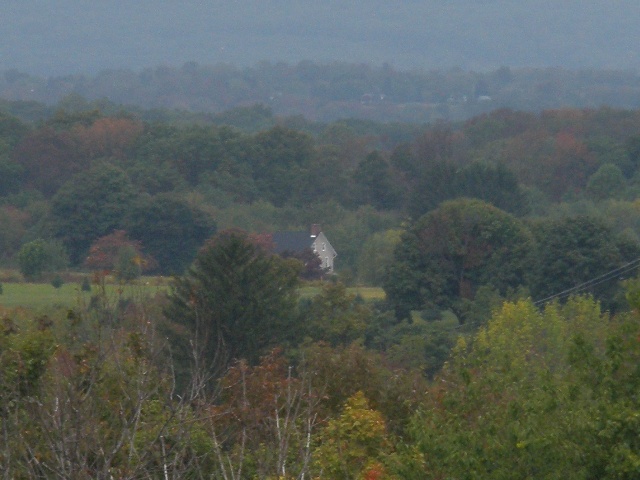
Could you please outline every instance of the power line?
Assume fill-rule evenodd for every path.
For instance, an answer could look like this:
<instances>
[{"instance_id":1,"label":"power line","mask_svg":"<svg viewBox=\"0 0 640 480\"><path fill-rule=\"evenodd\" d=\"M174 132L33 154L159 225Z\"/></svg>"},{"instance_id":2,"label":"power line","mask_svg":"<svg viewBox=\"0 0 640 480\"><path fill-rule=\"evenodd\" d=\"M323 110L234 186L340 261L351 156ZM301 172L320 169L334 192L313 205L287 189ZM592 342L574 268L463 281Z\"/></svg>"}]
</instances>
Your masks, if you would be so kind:
<instances>
[{"instance_id":1,"label":"power line","mask_svg":"<svg viewBox=\"0 0 640 480\"><path fill-rule=\"evenodd\" d=\"M606 273L575 286L534 302L534 306L539 306L554 299L567 297L573 293L579 292L606 282L610 280L640 267L640 257ZM471 323L464 323L454 327L455 330L461 329L483 324L483 322L473 322Z\"/></svg>"},{"instance_id":2,"label":"power line","mask_svg":"<svg viewBox=\"0 0 640 480\"><path fill-rule=\"evenodd\" d=\"M575 292L579 292L608 281L618 276L622 275L639 267L640 267L640 257L630 262L606 273L575 286L537 301L533 304L538 306L557 298L563 298L570 295Z\"/></svg>"}]
</instances>

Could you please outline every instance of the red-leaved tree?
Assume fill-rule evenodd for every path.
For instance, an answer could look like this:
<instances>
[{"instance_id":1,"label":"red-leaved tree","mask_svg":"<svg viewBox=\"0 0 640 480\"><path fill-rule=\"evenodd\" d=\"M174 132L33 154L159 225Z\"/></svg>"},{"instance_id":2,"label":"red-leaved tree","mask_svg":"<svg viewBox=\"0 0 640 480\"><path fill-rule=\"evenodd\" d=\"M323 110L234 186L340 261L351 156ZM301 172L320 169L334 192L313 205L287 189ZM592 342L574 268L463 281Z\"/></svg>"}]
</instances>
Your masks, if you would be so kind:
<instances>
[{"instance_id":1,"label":"red-leaved tree","mask_svg":"<svg viewBox=\"0 0 640 480\"><path fill-rule=\"evenodd\" d=\"M143 254L141 242L129 239L125 230L117 230L112 233L96 240L90 248L89 253L84 263L86 267L107 273L115 273L118 278L128 280L137 277L140 273L152 270L157 267L157 262L150 256Z\"/></svg>"}]
</instances>

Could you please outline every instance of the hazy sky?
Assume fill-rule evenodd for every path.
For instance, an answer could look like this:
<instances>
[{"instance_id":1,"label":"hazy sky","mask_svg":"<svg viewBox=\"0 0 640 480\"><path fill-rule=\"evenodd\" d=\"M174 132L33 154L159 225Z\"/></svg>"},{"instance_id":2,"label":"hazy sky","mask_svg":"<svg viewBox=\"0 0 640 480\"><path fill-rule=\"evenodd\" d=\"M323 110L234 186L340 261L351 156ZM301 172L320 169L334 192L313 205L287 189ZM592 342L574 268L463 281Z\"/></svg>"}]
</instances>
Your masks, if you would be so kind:
<instances>
[{"instance_id":1,"label":"hazy sky","mask_svg":"<svg viewBox=\"0 0 640 480\"><path fill-rule=\"evenodd\" d=\"M398 68L440 69L458 66L465 69L488 70L502 66L560 66L568 68L591 68L636 69L640 66L640 0L409 0L404 2L339 0L294 1L290 0L227 0L2 0L0 31L0 71L13 68L33 74L58 75L73 73L94 73L102 69L151 67L163 64L177 66L189 61L209 64L224 62L242 66L265 60L295 62L302 60L389 63Z\"/></svg>"}]
</instances>

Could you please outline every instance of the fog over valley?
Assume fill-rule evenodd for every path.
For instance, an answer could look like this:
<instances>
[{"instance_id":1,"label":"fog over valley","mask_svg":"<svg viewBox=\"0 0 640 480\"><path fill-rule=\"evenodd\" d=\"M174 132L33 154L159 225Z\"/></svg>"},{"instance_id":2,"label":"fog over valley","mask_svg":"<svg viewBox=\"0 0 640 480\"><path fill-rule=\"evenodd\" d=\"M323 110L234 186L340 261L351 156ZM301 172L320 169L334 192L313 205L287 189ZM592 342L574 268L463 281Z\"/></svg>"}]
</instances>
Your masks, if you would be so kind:
<instances>
[{"instance_id":1,"label":"fog over valley","mask_svg":"<svg viewBox=\"0 0 640 480\"><path fill-rule=\"evenodd\" d=\"M227 63L247 67L263 60L293 62L308 60L323 62L388 63L398 69L444 69L453 67L482 71L508 66L616 69L636 69L640 63L638 52L640 3L628 0L612 2L603 0L558 2L542 0L507 1L503 0L406 1L399 3L378 0L305 2L289 0L183 1L154 0L94 2L81 0L30 1L6 0L0 10L3 20L0 29L0 70L15 69L34 75L94 74L103 69L153 67L159 65L178 66L190 60L205 64Z\"/></svg>"}]
</instances>

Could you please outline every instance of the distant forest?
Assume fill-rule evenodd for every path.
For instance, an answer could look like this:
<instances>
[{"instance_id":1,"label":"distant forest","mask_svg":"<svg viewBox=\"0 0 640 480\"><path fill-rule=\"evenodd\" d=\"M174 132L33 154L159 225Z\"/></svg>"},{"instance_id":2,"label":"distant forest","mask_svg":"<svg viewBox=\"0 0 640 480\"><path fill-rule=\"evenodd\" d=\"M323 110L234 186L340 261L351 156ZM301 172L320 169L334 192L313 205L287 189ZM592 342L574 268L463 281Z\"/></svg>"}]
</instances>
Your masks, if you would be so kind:
<instances>
[{"instance_id":1,"label":"distant forest","mask_svg":"<svg viewBox=\"0 0 640 480\"><path fill-rule=\"evenodd\" d=\"M93 76L72 75L43 78L11 69L0 74L0 97L12 101L35 101L53 105L73 95L92 101L96 100L149 110L162 109L186 112L201 112L206 115L217 114L231 109L261 104L280 116L300 115L311 121L328 122L345 118L356 118L387 123L394 122L423 124L439 121L460 121L501 108L535 112L560 108L596 108L605 105L615 108L634 109L640 107L640 76L633 71L569 70L558 68L515 68L503 67L484 73L454 69L438 71L401 71L387 64L377 67L365 64L339 63L318 63L303 61L296 64L262 62L252 67L237 67L226 64L206 65L190 62L178 67L161 66L137 71L127 69L105 70Z\"/></svg>"},{"instance_id":2,"label":"distant forest","mask_svg":"<svg viewBox=\"0 0 640 480\"><path fill-rule=\"evenodd\" d=\"M32 281L55 290L72 282L91 299L71 309L54 305L45 310L0 307L0 459L8 478L233 478L260 478L315 478L350 479L499 478L638 479L640 358L640 280L636 277L640 256L640 109L550 109L539 113L501 109L462 121L422 125L349 120L325 123L277 115L261 104L208 115L169 110L124 109L118 105L73 95L56 104L0 101L0 294ZM318 222L338 253L335 277L308 281L309 257L282 258L270 252L270 232L303 229ZM148 282L165 281L156 275L174 275L169 292L144 293ZM384 298L368 299L358 292L362 286L382 287Z\"/></svg>"},{"instance_id":3,"label":"distant forest","mask_svg":"<svg viewBox=\"0 0 640 480\"><path fill-rule=\"evenodd\" d=\"M345 282L359 281L380 286L381 272L368 272L370 254L364 247L378 233L408 227L446 201L464 197L479 199L520 218L530 219L586 214L604 219L617 235L623 233L636 243L640 237L640 216L636 200L640 187L640 111L608 108L547 110L537 113L501 109L461 122L440 122L430 125L383 123L353 119L329 123L313 122L301 116L280 116L264 105L245 106L212 115L164 109L126 109L105 101L92 102L73 94L54 106L33 102L0 100L0 200L0 243L3 247L2 263L15 266L21 246L38 238L61 241L73 265L81 265L94 241L123 229L155 258L160 273L180 273L192 260L197 249L213 231L234 227L257 233L306 228L312 223L322 223L339 255L338 268Z\"/></svg>"}]
</instances>

